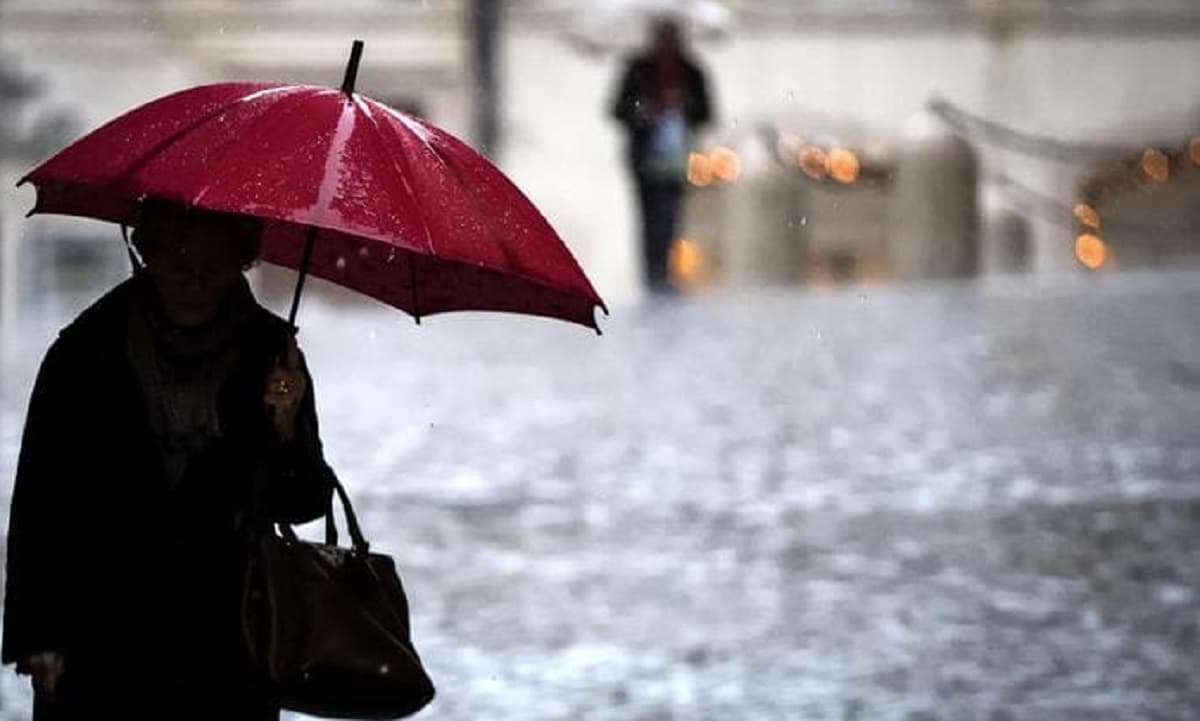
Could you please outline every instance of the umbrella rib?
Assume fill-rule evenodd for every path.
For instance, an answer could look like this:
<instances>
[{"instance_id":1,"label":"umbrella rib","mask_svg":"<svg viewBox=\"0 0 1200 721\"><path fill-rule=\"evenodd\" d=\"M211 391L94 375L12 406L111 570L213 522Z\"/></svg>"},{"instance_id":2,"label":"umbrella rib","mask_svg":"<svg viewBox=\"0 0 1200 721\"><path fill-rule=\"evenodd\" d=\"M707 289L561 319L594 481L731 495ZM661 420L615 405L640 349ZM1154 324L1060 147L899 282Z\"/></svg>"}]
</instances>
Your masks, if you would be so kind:
<instances>
[{"instance_id":1,"label":"umbrella rib","mask_svg":"<svg viewBox=\"0 0 1200 721\"><path fill-rule=\"evenodd\" d=\"M428 132L421 126L397 111L381 104L381 107L407 128L411 130L421 143L437 158L438 162L461 181L462 177L454 166L446 161L442 153L425 138ZM532 276L518 271L508 270L508 273L537 285L560 292L572 293L573 289L558 282ZM493 235L493 241L505 257L511 259L511 254L503 244L496 242ZM592 288L592 294L597 297L593 302L607 312L607 307ZM477 210L481 210L477 198L467 192L468 199ZM578 271L583 272L575 258L571 258L572 263Z\"/></svg>"},{"instance_id":2,"label":"umbrella rib","mask_svg":"<svg viewBox=\"0 0 1200 721\"><path fill-rule=\"evenodd\" d=\"M400 113L386 106L380 106L412 132L415 137L430 151L447 171L455 175L459 182L463 179L457 168L446 160L442 153L427 140L425 129ZM556 292L571 293L573 289L554 281L535 277L515 270L508 270L507 273ZM424 216L406 179L395 164L393 157L393 167L404 183L405 188L413 199L428 234L428 224L424 222ZM488 235L492 237L492 242L507 259L512 260L511 252L504 244L498 242L492 230L487 228ZM478 201L471 193L465 193L477 213L484 213ZM378 125L368 108L366 112L378 136L380 132ZM608 311L605 305L597 296L592 302ZM578 263L572 258L574 264L578 270ZM431 252L436 256L432 249L432 244L430 244ZM591 294L596 295L593 288ZM356 97L356 102L362 102Z\"/></svg>"},{"instance_id":3,"label":"umbrella rib","mask_svg":"<svg viewBox=\"0 0 1200 721\"><path fill-rule=\"evenodd\" d=\"M252 137L258 134L255 130L266 121L277 122L281 114L266 112L257 118L235 139L229 142L212 163L214 167L221 168L210 179L208 183L195 194L191 200L192 204L199 204L208 193L215 186L231 172L232 168L224 165L222 161L232 152L243 145L247 137ZM303 105L297 105L297 107L285 112L298 112L305 109ZM287 86L291 87L303 87L301 86Z\"/></svg>"},{"instance_id":4,"label":"umbrella rib","mask_svg":"<svg viewBox=\"0 0 1200 721\"><path fill-rule=\"evenodd\" d=\"M421 227L424 231L426 244L429 252L432 256L437 257L437 253L433 243L432 232L426 215L406 175L398 165L396 157L389 153L390 167L400 181L409 197L421 223ZM368 105L360 97L355 96L354 101L367 118L378 142L386 148L382 132ZM403 144L400 142L401 154L403 154Z\"/></svg>"},{"instance_id":5,"label":"umbrella rib","mask_svg":"<svg viewBox=\"0 0 1200 721\"><path fill-rule=\"evenodd\" d=\"M317 196L312 207L321 219L327 219L331 212L331 206L337 195L337 171L342 170L345 159L345 150L349 142L356 124L353 109L343 103L327 150L323 171ZM332 91L341 96L340 91Z\"/></svg>"},{"instance_id":6,"label":"umbrella rib","mask_svg":"<svg viewBox=\"0 0 1200 721\"><path fill-rule=\"evenodd\" d=\"M550 289L570 292L570 289L563 287L557 282L534 277L513 269L521 266L506 243L502 242L492 226L485 224L484 228L493 245L504 257L510 266L509 273ZM455 164L447 162L444 155L424 138L421 133L414 131L417 136L438 158L447 171L453 174L463 188L470 187ZM488 218L487 212L480 204L478 199L472 192L464 192L465 196L480 218ZM413 128L411 121L402 120L407 127ZM577 261L570 259L580 272ZM501 172L501 177L507 182L511 183Z\"/></svg>"},{"instance_id":7,"label":"umbrella rib","mask_svg":"<svg viewBox=\"0 0 1200 721\"><path fill-rule=\"evenodd\" d=\"M411 201L425 234L426 245L431 256L438 257L433 245L432 233L426 216L407 177L398 166L396 158L389 153L388 157L391 170L400 181ZM419 325L421 317L418 293L417 254L409 252L410 281L413 309L413 316ZM374 134L377 141L386 149L381 131L368 105L359 96L354 96L355 104L368 120L370 128ZM403 152L402 144L399 152Z\"/></svg>"},{"instance_id":8,"label":"umbrella rib","mask_svg":"<svg viewBox=\"0 0 1200 721\"><path fill-rule=\"evenodd\" d=\"M125 170L117 176L122 179L130 177L183 138L207 123L217 116L238 104L245 101L246 97L256 97L261 95L264 90L287 90L303 86L284 86L279 88L267 88L257 91L249 96L242 96L222 105L164 139L140 157Z\"/></svg>"},{"instance_id":9,"label":"umbrella rib","mask_svg":"<svg viewBox=\"0 0 1200 721\"><path fill-rule=\"evenodd\" d=\"M418 139L437 159L440 164L459 181L460 186L465 188L469 187L456 166L452 163L448 162L446 156L425 137L427 133L425 129L408 118L392 110L393 116L413 133ZM484 228L493 245L505 258L508 263L513 266L518 266L511 252L504 243L500 243L491 226L484 224ZM477 199L471 192L463 193L481 218L486 218L487 216Z\"/></svg>"}]
</instances>

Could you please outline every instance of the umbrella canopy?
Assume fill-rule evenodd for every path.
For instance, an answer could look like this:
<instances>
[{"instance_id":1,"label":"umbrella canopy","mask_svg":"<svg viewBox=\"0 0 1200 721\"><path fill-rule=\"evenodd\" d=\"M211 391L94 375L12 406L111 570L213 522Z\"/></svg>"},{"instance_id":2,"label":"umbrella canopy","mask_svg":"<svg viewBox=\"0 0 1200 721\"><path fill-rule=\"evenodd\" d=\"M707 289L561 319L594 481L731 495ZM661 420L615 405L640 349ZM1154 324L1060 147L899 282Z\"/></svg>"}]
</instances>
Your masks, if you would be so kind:
<instances>
[{"instance_id":1,"label":"umbrella canopy","mask_svg":"<svg viewBox=\"0 0 1200 721\"><path fill-rule=\"evenodd\" d=\"M594 309L604 304L565 245L538 210L496 167L457 138L425 121L353 92L358 46L343 88L267 83L225 83L200 86L165 96L128 112L69 146L24 177L38 190L34 213L66 214L137 225L140 201L148 196L193 207L254 216L264 220L262 255L266 261L308 272L394 306L417 317L453 310L495 310L553 317L596 328Z\"/></svg>"}]
</instances>

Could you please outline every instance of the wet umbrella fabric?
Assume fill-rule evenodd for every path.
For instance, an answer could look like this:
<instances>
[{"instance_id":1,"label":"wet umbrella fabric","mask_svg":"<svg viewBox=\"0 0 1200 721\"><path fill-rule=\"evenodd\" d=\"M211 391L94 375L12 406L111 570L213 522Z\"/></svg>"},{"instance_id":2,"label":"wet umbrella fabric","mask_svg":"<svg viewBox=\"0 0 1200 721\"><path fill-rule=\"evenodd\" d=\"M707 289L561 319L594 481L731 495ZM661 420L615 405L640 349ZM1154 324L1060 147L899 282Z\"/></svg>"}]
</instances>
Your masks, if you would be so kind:
<instances>
[{"instance_id":1,"label":"wet umbrella fabric","mask_svg":"<svg viewBox=\"0 0 1200 721\"><path fill-rule=\"evenodd\" d=\"M265 83L221 83L192 88L157 99L121 116L69 146L21 179L38 189L34 213L67 214L136 226L140 199L149 196L199 208L252 215L265 221L262 254L265 261L297 269L304 263L306 240L312 240L308 272L403 310L416 317L457 310L505 311L558 318L596 328L595 308L604 304L563 242L541 214L504 174L463 142L431 124L345 88Z\"/></svg>"}]
</instances>

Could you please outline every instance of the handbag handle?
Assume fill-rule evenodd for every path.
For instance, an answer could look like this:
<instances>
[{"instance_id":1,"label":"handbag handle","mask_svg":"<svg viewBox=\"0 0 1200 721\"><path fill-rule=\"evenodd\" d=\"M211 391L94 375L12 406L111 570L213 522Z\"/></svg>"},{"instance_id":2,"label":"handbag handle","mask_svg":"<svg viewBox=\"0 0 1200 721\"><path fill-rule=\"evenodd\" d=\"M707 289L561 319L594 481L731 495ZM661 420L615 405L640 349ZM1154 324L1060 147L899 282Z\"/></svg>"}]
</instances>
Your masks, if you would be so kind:
<instances>
[{"instance_id":1,"label":"handbag handle","mask_svg":"<svg viewBox=\"0 0 1200 721\"><path fill-rule=\"evenodd\" d=\"M353 552L357 555L365 557L369 551L369 544L362 532L348 493L340 481L335 477L331 477L332 483L343 509L343 513ZM338 535L331 502L324 516L325 520L325 543L335 547L338 543ZM278 522L282 536L290 543L298 542L298 538L290 523Z\"/></svg>"}]
</instances>

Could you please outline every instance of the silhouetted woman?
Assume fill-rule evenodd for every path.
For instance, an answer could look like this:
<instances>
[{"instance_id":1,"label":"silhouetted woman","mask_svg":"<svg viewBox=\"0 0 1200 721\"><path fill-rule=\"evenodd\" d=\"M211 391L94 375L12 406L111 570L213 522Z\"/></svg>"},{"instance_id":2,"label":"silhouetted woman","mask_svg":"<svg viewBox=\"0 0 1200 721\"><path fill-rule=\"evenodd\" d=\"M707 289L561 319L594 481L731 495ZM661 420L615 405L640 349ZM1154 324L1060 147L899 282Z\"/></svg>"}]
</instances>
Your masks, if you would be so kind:
<instances>
[{"instance_id":1,"label":"silhouetted woman","mask_svg":"<svg viewBox=\"0 0 1200 721\"><path fill-rule=\"evenodd\" d=\"M332 472L323 458L310 380L288 325L258 305L242 273L257 257L259 228L253 219L146 202L133 241L146 266L83 312L59 334L45 356L31 396L14 486L8 536L2 659L32 677L37 718L206 719L277 719L279 706L249 667L239 624L239 594L246 552L242 534L257 478L264 478L259 518L304 522L322 515L330 500Z\"/></svg>"}]
</instances>

